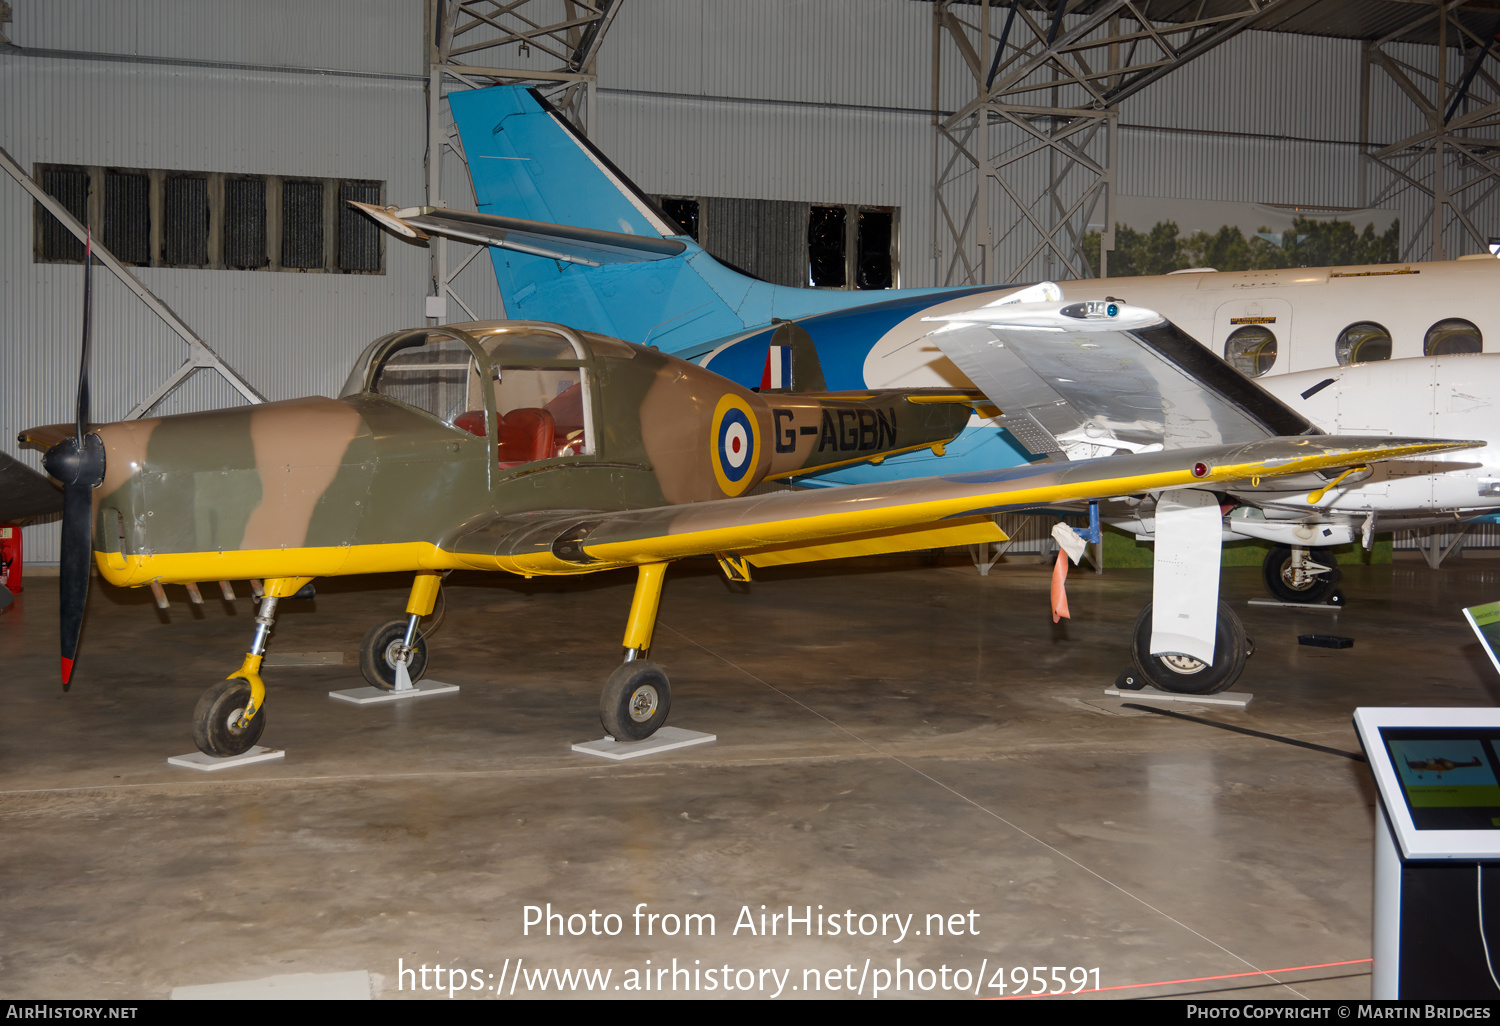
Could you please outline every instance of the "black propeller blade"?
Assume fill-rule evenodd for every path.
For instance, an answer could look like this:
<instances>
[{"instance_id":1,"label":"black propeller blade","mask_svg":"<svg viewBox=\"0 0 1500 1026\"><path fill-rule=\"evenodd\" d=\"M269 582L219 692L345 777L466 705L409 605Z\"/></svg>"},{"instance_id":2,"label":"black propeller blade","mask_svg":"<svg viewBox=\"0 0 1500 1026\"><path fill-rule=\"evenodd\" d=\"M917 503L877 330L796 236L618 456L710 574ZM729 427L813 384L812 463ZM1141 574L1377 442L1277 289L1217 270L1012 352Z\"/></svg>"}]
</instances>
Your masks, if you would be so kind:
<instances>
[{"instance_id":1,"label":"black propeller blade","mask_svg":"<svg viewBox=\"0 0 1500 1026\"><path fill-rule=\"evenodd\" d=\"M23 524L30 519L61 512L63 504L62 492L54 482L5 452L0 451L0 524Z\"/></svg>"},{"instance_id":2,"label":"black propeller blade","mask_svg":"<svg viewBox=\"0 0 1500 1026\"><path fill-rule=\"evenodd\" d=\"M103 481L105 466L104 446L98 435L86 432L89 409L88 369L91 328L91 234L86 244L83 313L83 338L75 419L76 435L51 447L44 456L43 464L48 473L63 485L63 512L60 587L61 676L65 689L69 682L77 649L89 585L92 556L92 490Z\"/></svg>"}]
</instances>

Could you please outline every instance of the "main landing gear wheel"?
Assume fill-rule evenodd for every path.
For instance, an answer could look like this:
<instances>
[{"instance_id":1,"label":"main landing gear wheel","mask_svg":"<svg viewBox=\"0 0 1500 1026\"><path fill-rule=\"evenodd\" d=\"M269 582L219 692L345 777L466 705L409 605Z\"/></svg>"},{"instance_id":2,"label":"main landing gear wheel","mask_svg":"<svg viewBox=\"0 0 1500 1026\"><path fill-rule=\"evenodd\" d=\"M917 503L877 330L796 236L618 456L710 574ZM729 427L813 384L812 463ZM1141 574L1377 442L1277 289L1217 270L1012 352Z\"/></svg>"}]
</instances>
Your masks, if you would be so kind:
<instances>
[{"instance_id":1,"label":"main landing gear wheel","mask_svg":"<svg viewBox=\"0 0 1500 1026\"><path fill-rule=\"evenodd\" d=\"M601 722L606 732L619 742L643 741L664 724L669 713L671 697L669 683L661 667L649 661L638 659L621 665L612 673L603 690L600 705Z\"/></svg>"},{"instance_id":2,"label":"main landing gear wheel","mask_svg":"<svg viewBox=\"0 0 1500 1026\"><path fill-rule=\"evenodd\" d=\"M239 722L244 711L250 705L251 687L248 681L238 678L231 678L211 686L198 701L194 714L193 735L195 744L203 753L215 757L228 757L243 754L258 742L265 728L266 716L264 708L258 711L248 724L240 727Z\"/></svg>"},{"instance_id":3,"label":"main landing gear wheel","mask_svg":"<svg viewBox=\"0 0 1500 1026\"><path fill-rule=\"evenodd\" d=\"M1331 550L1320 550L1316 556L1310 551L1304 557L1320 566L1331 567L1326 572L1310 573L1305 569L1296 566L1292 549L1283 545L1272 549L1262 564L1263 577L1269 591L1280 601L1312 604L1326 601L1341 605L1341 598L1336 591L1341 574Z\"/></svg>"},{"instance_id":4,"label":"main landing gear wheel","mask_svg":"<svg viewBox=\"0 0 1500 1026\"><path fill-rule=\"evenodd\" d=\"M359 663L362 674L370 685L383 691L394 691L396 684L396 656L406 634L408 618L399 618L372 627L360 644ZM427 658L427 650L420 632L414 640L407 662L407 670L410 680L414 683L424 675Z\"/></svg>"},{"instance_id":5,"label":"main landing gear wheel","mask_svg":"<svg viewBox=\"0 0 1500 1026\"><path fill-rule=\"evenodd\" d=\"M1151 656L1149 652L1152 629L1152 602L1146 605L1137 618L1132 635L1132 663L1140 678L1159 690L1179 693L1205 695L1224 691L1240 676L1253 645L1234 611L1221 600L1218 607L1214 662L1209 664L1192 657L1181 655Z\"/></svg>"}]
</instances>

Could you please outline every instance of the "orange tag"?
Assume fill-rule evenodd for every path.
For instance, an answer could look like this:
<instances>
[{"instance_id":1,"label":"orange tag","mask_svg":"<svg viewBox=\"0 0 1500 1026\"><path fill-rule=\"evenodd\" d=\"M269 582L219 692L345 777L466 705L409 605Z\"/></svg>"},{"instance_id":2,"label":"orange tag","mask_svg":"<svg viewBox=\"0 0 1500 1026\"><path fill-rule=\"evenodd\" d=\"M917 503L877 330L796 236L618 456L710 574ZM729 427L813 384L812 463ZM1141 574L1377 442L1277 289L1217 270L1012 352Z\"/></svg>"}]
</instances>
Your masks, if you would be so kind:
<instances>
[{"instance_id":1,"label":"orange tag","mask_svg":"<svg viewBox=\"0 0 1500 1026\"><path fill-rule=\"evenodd\" d=\"M1054 566L1051 587L1051 597L1053 620L1055 624L1062 618L1071 618L1065 588L1065 582L1068 571L1069 559L1066 553L1060 551Z\"/></svg>"}]
</instances>

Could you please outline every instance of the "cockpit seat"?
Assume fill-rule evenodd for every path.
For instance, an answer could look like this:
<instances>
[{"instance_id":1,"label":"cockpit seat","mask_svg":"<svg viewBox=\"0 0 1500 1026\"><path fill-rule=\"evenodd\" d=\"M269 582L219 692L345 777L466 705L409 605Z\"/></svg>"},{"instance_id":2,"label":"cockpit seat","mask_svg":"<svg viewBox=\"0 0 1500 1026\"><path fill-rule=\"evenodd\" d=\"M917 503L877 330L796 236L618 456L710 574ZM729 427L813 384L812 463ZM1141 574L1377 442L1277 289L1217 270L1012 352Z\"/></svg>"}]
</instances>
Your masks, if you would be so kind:
<instances>
[{"instance_id":1,"label":"cockpit seat","mask_svg":"<svg viewBox=\"0 0 1500 1026\"><path fill-rule=\"evenodd\" d=\"M577 428L568 433L561 433L550 410L541 408L518 408L500 418L499 462L506 466L564 455L576 454L581 445L582 428ZM481 437L486 435L483 410L471 410L460 414L453 421L453 426Z\"/></svg>"},{"instance_id":2,"label":"cockpit seat","mask_svg":"<svg viewBox=\"0 0 1500 1026\"><path fill-rule=\"evenodd\" d=\"M485 426L485 415L483 410L472 410L459 414L453 421L453 426L469 432L480 437L484 437L486 433Z\"/></svg>"},{"instance_id":3,"label":"cockpit seat","mask_svg":"<svg viewBox=\"0 0 1500 1026\"><path fill-rule=\"evenodd\" d=\"M549 458L556 456L555 441L555 424L552 414L541 408L519 408L506 413L501 420L499 435L499 463L504 464L514 464Z\"/></svg>"}]
</instances>

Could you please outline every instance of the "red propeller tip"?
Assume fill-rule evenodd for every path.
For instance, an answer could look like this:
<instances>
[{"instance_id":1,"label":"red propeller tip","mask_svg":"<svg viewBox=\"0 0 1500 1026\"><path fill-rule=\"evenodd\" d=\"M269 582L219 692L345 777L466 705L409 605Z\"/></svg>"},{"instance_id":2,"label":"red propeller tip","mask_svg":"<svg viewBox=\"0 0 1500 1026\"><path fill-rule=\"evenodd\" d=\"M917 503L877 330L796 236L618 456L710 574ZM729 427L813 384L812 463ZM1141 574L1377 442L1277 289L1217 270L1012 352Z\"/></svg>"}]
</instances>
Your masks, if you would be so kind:
<instances>
[{"instance_id":1,"label":"red propeller tip","mask_svg":"<svg viewBox=\"0 0 1500 1026\"><path fill-rule=\"evenodd\" d=\"M65 657L61 657L61 672L62 684L69 684L74 663L74 659Z\"/></svg>"}]
</instances>

